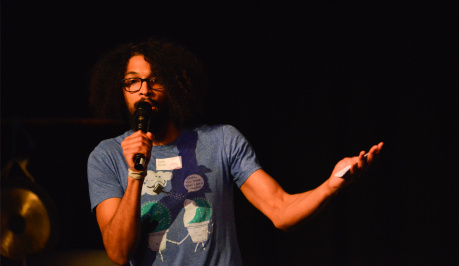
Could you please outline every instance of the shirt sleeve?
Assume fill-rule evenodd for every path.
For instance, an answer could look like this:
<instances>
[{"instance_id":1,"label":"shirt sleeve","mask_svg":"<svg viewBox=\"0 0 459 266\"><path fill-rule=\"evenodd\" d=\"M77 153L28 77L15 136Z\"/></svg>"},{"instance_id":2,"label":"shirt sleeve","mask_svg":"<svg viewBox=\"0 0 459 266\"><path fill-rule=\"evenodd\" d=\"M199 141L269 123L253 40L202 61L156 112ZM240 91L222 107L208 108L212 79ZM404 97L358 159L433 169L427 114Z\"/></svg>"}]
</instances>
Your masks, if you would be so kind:
<instances>
[{"instance_id":1,"label":"shirt sleeve","mask_svg":"<svg viewBox=\"0 0 459 266\"><path fill-rule=\"evenodd\" d=\"M227 154L230 166L231 175L233 176L233 180L239 188L243 185L245 181L249 178L252 173L261 168L256 156L255 152L251 145L248 141L237 129L232 126L226 126L223 128L224 140L224 144Z\"/></svg>"},{"instance_id":2,"label":"shirt sleeve","mask_svg":"<svg viewBox=\"0 0 459 266\"><path fill-rule=\"evenodd\" d=\"M89 192L92 213L94 213L96 206L103 201L110 198L122 198L124 194L124 190L120 181L120 175L116 172L117 168L115 164L115 158L108 153L101 143L94 150L89 156L87 168Z\"/></svg>"}]
</instances>

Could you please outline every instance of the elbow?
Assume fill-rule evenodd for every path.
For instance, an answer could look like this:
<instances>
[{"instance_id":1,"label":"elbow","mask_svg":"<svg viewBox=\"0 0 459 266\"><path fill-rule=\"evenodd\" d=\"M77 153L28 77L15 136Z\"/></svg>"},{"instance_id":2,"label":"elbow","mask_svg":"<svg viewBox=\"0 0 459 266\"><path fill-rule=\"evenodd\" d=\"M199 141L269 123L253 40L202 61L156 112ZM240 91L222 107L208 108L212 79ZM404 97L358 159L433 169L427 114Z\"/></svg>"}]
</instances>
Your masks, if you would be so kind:
<instances>
[{"instance_id":1,"label":"elbow","mask_svg":"<svg viewBox=\"0 0 459 266\"><path fill-rule=\"evenodd\" d=\"M108 258L114 263L118 265L124 265L128 264L132 256L131 252L130 252L126 249L120 248L120 246L115 246L109 247L105 246Z\"/></svg>"},{"instance_id":2,"label":"elbow","mask_svg":"<svg viewBox=\"0 0 459 266\"><path fill-rule=\"evenodd\" d=\"M135 253L136 247L138 245L132 243L129 239L120 238L112 239L105 236L104 243L105 249L108 257L112 262L118 265L127 265Z\"/></svg>"},{"instance_id":3,"label":"elbow","mask_svg":"<svg viewBox=\"0 0 459 266\"><path fill-rule=\"evenodd\" d=\"M290 227L285 226L281 226L275 225L276 228L284 232L290 232Z\"/></svg>"},{"instance_id":4,"label":"elbow","mask_svg":"<svg viewBox=\"0 0 459 266\"><path fill-rule=\"evenodd\" d=\"M290 233L296 230L294 229L298 227L297 226L289 224L283 223L279 224L275 223L274 226L278 229L286 233Z\"/></svg>"},{"instance_id":5,"label":"elbow","mask_svg":"<svg viewBox=\"0 0 459 266\"><path fill-rule=\"evenodd\" d=\"M271 208L272 212L267 215L267 216L271 221L275 227L276 228L285 232L289 232L294 224L294 222L290 217L289 213L286 213L284 208Z\"/></svg>"},{"instance_id":6,"label":"elbow","mask_svg":"<svg viewBox=\"0 0 459 266\"><path fill-rule=\"evenodd\" d=\"M278 229L283 231L286 232L290 232L292 228L292 226L281 219L273 219L272 221L274 226Z\"/></svg>"},{"instance_id":7,"label":"elbow","mask_svg":"<svg viewBox=\"0 0 459 266\"><path fill-rule=\"evenodd\" d=\"M107 254L109 259L114 263L118 265L124 265L128 263L129 261L129 260L128 256L125 256L121 254L118 252L111 252L107 250Z\"/></svg>"}]
</instances>

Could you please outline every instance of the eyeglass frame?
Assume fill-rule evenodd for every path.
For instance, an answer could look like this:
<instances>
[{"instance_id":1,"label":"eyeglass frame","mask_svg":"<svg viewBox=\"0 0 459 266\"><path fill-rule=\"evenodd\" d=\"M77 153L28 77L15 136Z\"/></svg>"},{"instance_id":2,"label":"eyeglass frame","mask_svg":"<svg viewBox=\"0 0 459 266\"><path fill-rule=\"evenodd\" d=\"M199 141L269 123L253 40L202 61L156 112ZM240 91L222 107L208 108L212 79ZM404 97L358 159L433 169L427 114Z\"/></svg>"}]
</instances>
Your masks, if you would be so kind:
<instances>
[{"instance_id":1,"label":"eyeglass frame","mask_svg":"<svg viewBox=\"0 0 459 266\"><path fill-rule=\"evenodd\" d=\"M153 77L149 77L144 79L137 77L133 77L135 78L126 78L121 80L122 84L123 82L123 87L126 92L134 93L140 91L144 82L147 82L147 85L151 90L162 91L163 89L164 88L158 89L153 88L153 86L149 85L149 79L150 81L151 82L156 82L157 79L158 78ZM126 80L135 80L133 79L140 80L141 83L139 89L137 90L128 90L126 84L125 85ZM131 86L133 85L132 83ZM158 83L154 83L156 84Z\"/></svg>"}]
</instances>

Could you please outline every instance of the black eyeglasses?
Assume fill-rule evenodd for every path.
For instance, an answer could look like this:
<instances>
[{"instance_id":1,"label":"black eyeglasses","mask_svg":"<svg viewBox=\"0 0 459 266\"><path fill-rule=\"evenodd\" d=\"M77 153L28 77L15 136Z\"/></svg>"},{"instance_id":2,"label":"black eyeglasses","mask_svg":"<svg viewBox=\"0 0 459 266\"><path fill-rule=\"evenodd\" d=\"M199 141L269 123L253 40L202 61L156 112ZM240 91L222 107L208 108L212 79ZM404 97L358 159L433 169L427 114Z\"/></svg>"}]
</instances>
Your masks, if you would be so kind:
<instances>
[{"instance_id":1,"label":"black eyeglasses","mask_svg":"<svg viewBox=\"0 0 459 266\"><path fill-rule=\"evenodd\" d=\"M142 86L143 82L146 82L150 89L157 90L162 90L162 88L158 88L156 89L152 87L156 84L157 84L156 79L157 78L152 77L150 77L145 79L137 78L130 78L124 79L122 80L124 89L128 92L136 92L140 90Z\"/></svg>"}]
</instances>

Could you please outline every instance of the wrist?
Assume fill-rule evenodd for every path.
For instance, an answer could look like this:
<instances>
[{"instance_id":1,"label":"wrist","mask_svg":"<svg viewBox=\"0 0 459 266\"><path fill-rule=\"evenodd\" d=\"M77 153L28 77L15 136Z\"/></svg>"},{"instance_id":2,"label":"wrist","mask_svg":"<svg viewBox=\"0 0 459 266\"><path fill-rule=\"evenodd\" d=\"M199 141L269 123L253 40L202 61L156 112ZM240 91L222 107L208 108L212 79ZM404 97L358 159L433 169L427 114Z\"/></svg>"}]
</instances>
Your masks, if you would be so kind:
<instances>
[{"instance_id":1,"label":"wrist","mask_svg":"<svg viewBox=\"0 0 459 266\"><path fill-rule=\"evenodd\" d=\"M330 184L330 180L326 180L328 181L324 183L322 187L323 195L326 197L332 197L336 195L337 195L340 190L341 189L339 189L335 187Z\"/></svg>"},{"instance_id":2,"label":"wrist","mask_svg":"<svg viewBox=\"0 0 459 266\"><path fill-rule=\"evenodd\" d=\"M134 171L130 169L128 169L128 176L131 178L138 180L140 180L144 179L147 174L147 171L143 170L145 171Z\"/></svg>"}]
</instances>

